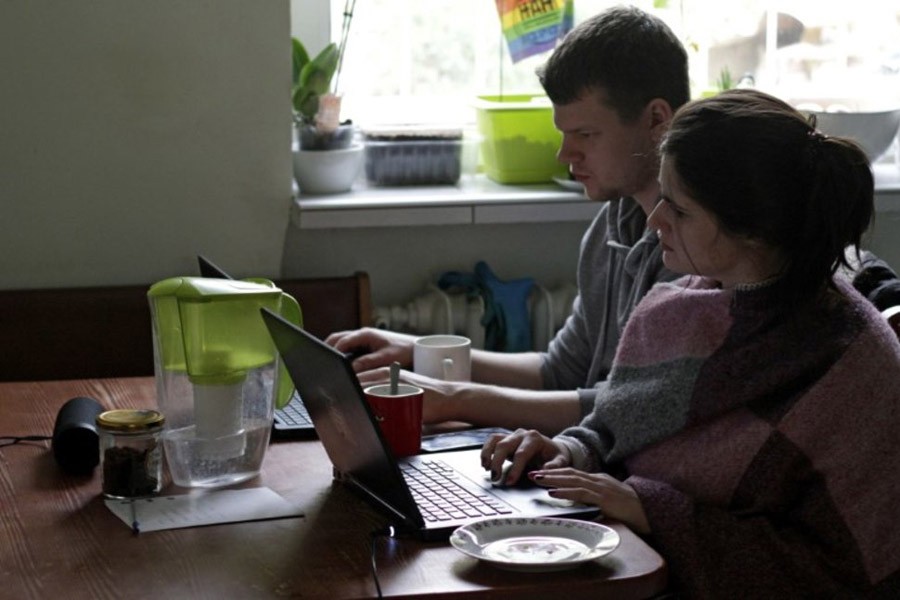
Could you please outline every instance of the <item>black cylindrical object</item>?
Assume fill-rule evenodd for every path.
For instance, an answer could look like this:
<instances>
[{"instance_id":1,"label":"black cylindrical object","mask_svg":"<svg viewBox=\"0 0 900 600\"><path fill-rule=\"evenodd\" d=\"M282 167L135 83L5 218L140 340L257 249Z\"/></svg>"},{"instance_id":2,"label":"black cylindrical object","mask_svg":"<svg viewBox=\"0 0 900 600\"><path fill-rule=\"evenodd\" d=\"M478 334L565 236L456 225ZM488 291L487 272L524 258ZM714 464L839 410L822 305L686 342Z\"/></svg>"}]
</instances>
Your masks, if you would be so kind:
<instances>
[{"instance_id":1,"label":"black cylindrical object","mask_svg":"<svg viewBox=\"0 0 900 600\"><path fill-rule=\"evenodd\" d=\"M99 464L99 437L95 421L97 416L104 410L97 400L87 397L76 397L67 401L60 410L55 423L51 445L55 460L63 471L70 474L88 474Z\"/></svg>"}]
</instances>

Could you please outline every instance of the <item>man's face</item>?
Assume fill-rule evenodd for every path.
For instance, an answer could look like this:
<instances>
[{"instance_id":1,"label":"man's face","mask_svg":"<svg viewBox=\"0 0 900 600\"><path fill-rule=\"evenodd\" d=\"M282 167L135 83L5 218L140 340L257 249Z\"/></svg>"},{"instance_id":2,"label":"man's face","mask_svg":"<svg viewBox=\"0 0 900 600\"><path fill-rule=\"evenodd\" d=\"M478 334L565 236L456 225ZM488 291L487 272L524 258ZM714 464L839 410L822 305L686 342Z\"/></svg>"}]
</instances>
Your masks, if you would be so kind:
<instances>
[{"instance_id":1,"label":"man's face","mask_svg":"<svg viewBox=\"0 0 900 600\"><path fill-rule=\"evenodd\" d=\"M593 200L606 201L625 196L646 196L649 202L657 195L658 162L652 121L646 110L632 123L624 123L613 109L602 101L606 97L602 91L587 91L576 101L563 105L554 105L554 123L564 136L557 155L559 161L568 164L571 175L584 185L586 196Z\"/></svg>"}]
</instances>

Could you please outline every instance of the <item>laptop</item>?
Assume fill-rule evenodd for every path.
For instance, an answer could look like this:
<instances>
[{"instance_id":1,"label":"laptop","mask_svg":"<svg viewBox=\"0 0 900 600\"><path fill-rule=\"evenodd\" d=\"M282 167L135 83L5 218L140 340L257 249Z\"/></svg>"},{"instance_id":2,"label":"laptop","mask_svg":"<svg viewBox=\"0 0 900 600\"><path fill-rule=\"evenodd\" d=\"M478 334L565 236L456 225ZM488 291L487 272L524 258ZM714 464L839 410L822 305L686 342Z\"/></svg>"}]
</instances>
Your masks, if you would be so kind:
<instances>
[{"instance_id":1,"label":"laptop","mask_svg":"<svg viewBox=\"0 0 900 600\"><path fill-rule=\"evenodd\" d=\"M307 409L299 394L295 389L288 403L283 408L274 410L273 435L278 438L315 436L315 430ZM197 256L201 276L207 278L233 279L229 274L203 255Z\"/></svg>"},{"instance_id":2,"label":"laptop","mask_svg":"<svg viewBox=\"0 0 900 600\"><path fill-rule=\"evenodd\" d=\"M394 458L370 409L358 380L349 361L344 355L268 309L261 309L264 320L294 383L303 397L322 444L334 468L336 478L348 484L378 508L386 511L401 530L425 539L446 539L457 527L489 517L571 517L590 518L600 514L596 507L575 504L550 498L545 489L531 483L506 487L495 487L480 463L480 449L436 452L398 459ZM434 504L442 504L449 508L448 514L439 514ZM438 480L438 492L427 489L432 478Z\"/></svg>"}]
</instances>

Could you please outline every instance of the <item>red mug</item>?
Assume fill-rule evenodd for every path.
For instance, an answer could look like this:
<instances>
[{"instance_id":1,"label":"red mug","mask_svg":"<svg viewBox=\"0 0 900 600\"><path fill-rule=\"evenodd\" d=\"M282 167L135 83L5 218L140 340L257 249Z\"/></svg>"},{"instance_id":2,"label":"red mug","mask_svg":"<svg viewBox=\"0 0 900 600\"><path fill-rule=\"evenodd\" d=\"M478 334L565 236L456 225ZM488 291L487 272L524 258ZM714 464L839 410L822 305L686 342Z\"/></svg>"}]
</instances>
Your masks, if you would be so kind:
<instances>
[{"instance_id":1,"label":"red mug","mask_svg":"<svg viewBox=\"0 0 900 600\"><path fill-rule=\"evenodd\" d=\"M395 457L402 457L418 454L420 450L422 426L422 411L424 390L417 386L406 384L398 384L397 394L391 394L391 386L386 383L365 388L364 393L383 434Z\"/></svg>"}]
</instances>

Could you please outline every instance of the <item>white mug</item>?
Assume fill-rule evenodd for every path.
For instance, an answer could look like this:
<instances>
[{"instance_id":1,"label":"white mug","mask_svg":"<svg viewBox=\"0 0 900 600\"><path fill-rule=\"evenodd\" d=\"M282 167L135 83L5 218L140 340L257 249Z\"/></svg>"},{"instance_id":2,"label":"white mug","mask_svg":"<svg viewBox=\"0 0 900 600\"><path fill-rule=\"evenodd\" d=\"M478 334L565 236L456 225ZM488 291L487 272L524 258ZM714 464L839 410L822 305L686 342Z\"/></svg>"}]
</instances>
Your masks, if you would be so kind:
<instances>
[{"instance_id":1,"label":"white mug","mask_svg":"<svg viewBox=\"0 0 900 600\"><path fill-rule=\"evenodd\" d=\"M413 368L415 372L432 378L450 381L469 381L471 377L471 341L467 337L455 335L430 335L417 338L414 344Z\"/></svg>"}]
</instances>

